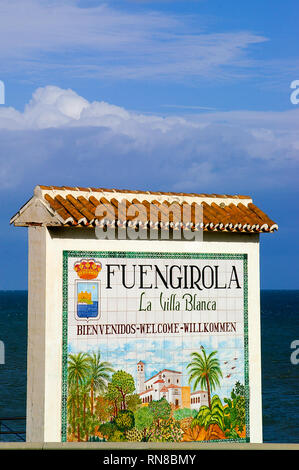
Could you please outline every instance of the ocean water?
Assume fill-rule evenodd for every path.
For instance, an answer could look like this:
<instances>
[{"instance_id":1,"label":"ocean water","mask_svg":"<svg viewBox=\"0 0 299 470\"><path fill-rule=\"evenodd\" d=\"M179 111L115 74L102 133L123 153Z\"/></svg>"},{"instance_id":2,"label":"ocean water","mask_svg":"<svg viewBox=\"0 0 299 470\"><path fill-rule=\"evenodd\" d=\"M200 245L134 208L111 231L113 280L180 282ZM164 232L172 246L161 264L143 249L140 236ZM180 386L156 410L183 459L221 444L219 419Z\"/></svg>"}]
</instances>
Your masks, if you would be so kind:
<instances>
[{"instance_id":1,"label":"ocean water","mask_svg":"<svg viewBox=\"0 0 299 470\"><path fill-rule=\"evenodd\" d=\"M262 367L263 433L264 442L299 443L299 291L261 291L262 355ZM291 362L291 355L296 352L291 347L291 342L298 340L297 365Z\"/></svg>"},{"instance_id":2,"label":"ocean water","mask_svg":"<svg viewBox=\"0 0 299 470\"><path fill-rule=\"evenodd\" d=\"M263 441L270 443L299 443L299 364L292 363L291 355L295 350L291 348L291 343L297 339L299 345L299 291L261 291L262 352L262 389L263 411ZM27 337L27 291L0 291L0 339L5 345L5 364L0 364L0 417L26 416L26 359ZM18 436L0 435L0 441L20 441ZM14 423L4 422L16 430L22 430L26 425L22 422ZM296 359L299 360L299 351Z\"/></svg>"},{"instance_id":3,"label":"ocean water","mask_svg":"<svg viewBox=\"0 0 299 470\"><path fill-rule=\"evenodd\" d=\"M26 414L26 393L27 329L27 291L0 291L0 340L4 343L5 355L5 363L2 365L0 359L0 418L14 417L18 416L23 418ZM25 421L10 423L6 421L3 423L16 430L25 430ZM20 441L19 437L12 435L0 435L0 441ZM2 432L6 430L2 424Z\"/></svg>"}]
</instances>

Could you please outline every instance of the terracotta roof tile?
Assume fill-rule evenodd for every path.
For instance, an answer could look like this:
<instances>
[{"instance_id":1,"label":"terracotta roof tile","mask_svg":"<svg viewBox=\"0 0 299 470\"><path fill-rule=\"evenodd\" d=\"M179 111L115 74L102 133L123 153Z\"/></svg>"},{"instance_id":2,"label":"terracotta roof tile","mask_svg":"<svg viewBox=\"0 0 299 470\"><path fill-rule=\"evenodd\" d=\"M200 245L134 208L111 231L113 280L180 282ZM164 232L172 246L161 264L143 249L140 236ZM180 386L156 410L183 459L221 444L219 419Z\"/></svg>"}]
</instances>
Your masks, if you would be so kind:
<instances>
[{"instance_id":1,"label":"terracotta roof tile","mask_svg":"<svg viewBox=\"0 0 299 470\"><path fill-rule=\"evenodd\" d=\"M44 190L53 190L53 189L62 191L66 189L70 189L73 191L77 191L108 192L122 193L133 194L139 194L162 195L166 195L173 196L177 195L184 196L202 197L225 198L248 199L250 199L250 196L240 195L221 195L217 194L197 193L173 192L153 191L129 190L125 189L121 189L93 188L95 187L89 188L74 187L64 186L51 186L39 185L38 187Z\"/></svg>"},{"instance_id":2,"label":"terracotta roof tile","mask_svg":"<svg viewBox=\"0 0 299 470\"><path fill-rule=\"evenodd\" d=\"M85 223L83 224L85 225L87 221L86 220L82 213L75 208L72 203L70 203L68 199L63 197L59 195L58 194L55 198L64 208L70 215L73 218L75 226L77 224Z\"/></svg>"},{"instance_id":3,"label":"terracotta roof tile","mask_svg":"<svg viewBox=\"0 0 299 470\"><path fill-rule=\"evenodd\" d=\"M58 213L58 215L62 218L64 223L68 223L74 220L72 218L68 212L57 200L53 199L52 198L50 195L46 194L45 196L45 200L48 201L49 204L54 211Z\"/></svg>"},{"instance_id":4,"label":"terracotta roof tile","mask_svg":"<svg viewBox=\"0 0 299 470\"><path fill-rule=\"evenodd\" d=\"M252 200L249 196L163 192L80 187L58 186L37 186L34 193L36 198L40 199L56 214L62 225L71 226L83 226L92 227L96 225L121 226L152 228L166 228L170 227L176 230L183 228L194 230L201 228L206 231L227 231L253 233L262 232L272 232L278 228L277 224L266 215L263 211L253 204ZM15 222L18 214L10 221ZM202 219L198 218L202 210ZM23 212L26 205L21 208Z\"/></svg>"},{"instance_id":5,"label":"terracotta roof tile","mask_svg":"<svg viewBox=\"0 0 299 470\"><path fill-rule=\"evenodd\" d=\"M74 196L70 194L71 195L67 195L66 198L75 208L85 216L88 223L93 223L94 219L95 219L94 215L85 204L78 199L74 198Z\"/></svg>"},{"instance_id":6,"label":"terracotta roof tile","mask_svg":"<svg viewBox=\"0 0 299 470\"><path fill-rule=\"evenodd\" d=\"M271 230L271 227L276 225L275 222L274 222L265 214L256 206L252 203L249 203L248 206L260 219L264 223L268 224L268 226Z\"/></svg>"}]
</instances>

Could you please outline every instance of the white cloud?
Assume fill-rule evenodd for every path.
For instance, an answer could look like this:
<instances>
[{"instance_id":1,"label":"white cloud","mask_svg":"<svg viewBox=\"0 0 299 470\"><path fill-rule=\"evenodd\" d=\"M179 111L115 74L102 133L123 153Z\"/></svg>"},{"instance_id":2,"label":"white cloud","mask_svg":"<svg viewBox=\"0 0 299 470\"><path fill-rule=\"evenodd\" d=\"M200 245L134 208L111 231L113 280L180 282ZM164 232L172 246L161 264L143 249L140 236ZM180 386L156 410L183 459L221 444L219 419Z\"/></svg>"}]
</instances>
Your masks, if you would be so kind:
<instances>
[{"instance_id":1,"label":"white cloud","mask_svg":"<svg viewBox=\"0 0 299 470\"><path fill-rule=\"evenodd\" d=\"M164 117L133 112L118 106L99 101L89 102L72 90L50 86L36 90L23 112L7 107L0 107L1 166L0 179L1 188L13 187L17 184L57 184L103 186L112 184L121 187L128 186L142 189L153 184L165 187L169 190L211 192L249 192L258 187L284 187L296 181L298 162L299 135L298 131L299 113L298 109L282 112L252 112L248 111L208 113L186 117L178 116Z\"/></svg>"},{"instance_id":2,"label":"white cloud","mask_svg":"<svg viewBox=\"0 0 299 470\"><path fill-rule=\"evenodd\" d=\"M197 14L192 16L168 14L164 12L153 11L154 5L134 10L117 9L103 2L91 8L81 8L74 1L18 0L0 0L0 55L2 66L2 73L22 72L31 79L38 74L59 71L60 78L65 73L83 77L89 76L103 78L148 78L187 79L191 77L214 77L221 76L221 80L231 76L239 77L247 73L253 63L247 54L252 45L266 41L263 36L246 31L214 33L207 30L206 20Z\"/></svg>"}]
</instances>

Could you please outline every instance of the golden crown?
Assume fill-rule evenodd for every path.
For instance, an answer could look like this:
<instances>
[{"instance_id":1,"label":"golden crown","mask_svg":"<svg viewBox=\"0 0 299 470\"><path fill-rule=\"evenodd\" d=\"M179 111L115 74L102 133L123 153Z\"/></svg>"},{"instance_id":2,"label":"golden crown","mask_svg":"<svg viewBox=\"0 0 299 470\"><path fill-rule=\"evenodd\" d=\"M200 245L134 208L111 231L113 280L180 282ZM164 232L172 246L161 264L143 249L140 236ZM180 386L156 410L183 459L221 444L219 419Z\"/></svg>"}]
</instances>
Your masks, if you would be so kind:
<instances>
[{"instance_id":1,"label":"golden crown","mask_svg":"<svg viewBox=\"0 0 299 470\"><path fill-rule=\"evenodd\" d=\"M80 261L75 263L74 268L78 276L82 279L88 280L97 278L98 275L102 268L102 266L100 262L94 262L96 261L92 259L88 259L84 260L84 259Z\"/></svg>"}]
</instances>

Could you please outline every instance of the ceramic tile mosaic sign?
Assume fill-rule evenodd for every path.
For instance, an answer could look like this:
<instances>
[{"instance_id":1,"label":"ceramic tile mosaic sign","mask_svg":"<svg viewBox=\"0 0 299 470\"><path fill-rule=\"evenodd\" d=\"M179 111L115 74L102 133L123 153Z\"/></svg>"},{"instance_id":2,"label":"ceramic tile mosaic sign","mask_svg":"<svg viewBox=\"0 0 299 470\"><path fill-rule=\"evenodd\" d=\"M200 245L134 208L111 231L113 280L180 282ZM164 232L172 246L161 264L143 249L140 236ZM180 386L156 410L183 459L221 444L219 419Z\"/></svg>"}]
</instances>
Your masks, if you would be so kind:
<instances>
[{"instance_id":1,"label":"ceramic tile mosaic sign","mask_svg":"<svg viewBox=\"0 0 299 470\"><path fill-rule=\"evenodd\" d=\"M249 441L249 423L247 327L247 256L239 254L96 252L77 252L65 251L63 265L63 320L62 441L135 441L148 442L233 441L240 442Z\"/></svg>"}]
</instances>

